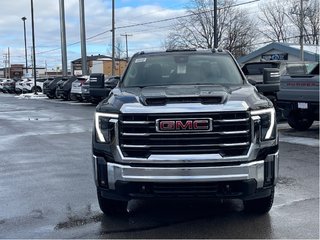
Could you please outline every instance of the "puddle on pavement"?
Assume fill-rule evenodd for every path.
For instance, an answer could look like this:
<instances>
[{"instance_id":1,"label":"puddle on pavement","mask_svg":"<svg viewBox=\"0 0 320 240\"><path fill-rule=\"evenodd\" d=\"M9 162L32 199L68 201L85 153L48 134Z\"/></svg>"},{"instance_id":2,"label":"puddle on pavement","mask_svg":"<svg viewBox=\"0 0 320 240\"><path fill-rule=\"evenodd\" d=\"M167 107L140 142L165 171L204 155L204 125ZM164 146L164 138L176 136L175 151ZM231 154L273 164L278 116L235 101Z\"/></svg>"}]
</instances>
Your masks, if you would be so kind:
<instances>
[{"instance_id":1,"label":"puddle on pavement","mask_svg":"<svg viewBox=\"0 0 320 240\"><path fill-rule=\"evenodd\" d=\"M85 209L79 212L77 212L72 209L70 204L66 205L66 209L67 221L58 223L55 227L54 230L66 229L81 226L92 223L96 222L100 222L102 220L103 214L94 214L92 211L91 205L90 204L86 205Z\"/></svg>"},{"instance_id":2,"label":"puddle on pavement","mask_svg":"<svg viewBox=\"0 0 320 240\"><path fill-rule=\"evenodd\" d=\"M278 184L288 186L294 185L296 182L297 181L293 178L283 177L279 177L277 183Z\"/></svg>"}]
</instances>

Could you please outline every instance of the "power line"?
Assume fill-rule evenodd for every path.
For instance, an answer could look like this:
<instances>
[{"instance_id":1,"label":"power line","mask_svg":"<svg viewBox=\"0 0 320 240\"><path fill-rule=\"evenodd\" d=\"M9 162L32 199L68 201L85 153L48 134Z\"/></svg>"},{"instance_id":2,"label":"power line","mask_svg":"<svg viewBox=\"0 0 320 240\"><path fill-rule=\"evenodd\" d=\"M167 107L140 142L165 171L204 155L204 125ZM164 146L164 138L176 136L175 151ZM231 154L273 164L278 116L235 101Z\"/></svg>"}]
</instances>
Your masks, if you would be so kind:
<instances>
[{"instance_id":1,"label":"power line","mask_svg":"<svg viewBox=\"0 0 320 240\"><path fill-rule=\"evenodd\" d=\"M115 27L115 29L122 29L135 27L142 26L150 25L152 24L166 22L176 20L193 16L199 14L203 14L214 11L212 10L214 9L208 9L210 10L205 10L200 12L187 14L180 16L179 16L152 21L142 23L138 23L120 26L119 27ZM239 3L226 7L218 8L220 10L231 7L237 7L257 2L261 1L259 0L252 0L247 2ZM90 40L107 33L112 32L112 29L109 29L86 38L86 40ZM38 52L35 54L44 54L60 50L62 48L58 47L56 48ZM71 46L76 45L80 43L80 41L79 41L68 44L67 45L67 46Z\"/></svg>"},{"instance_id":2,"label":"power line","mask_svg":"<svg viewBox=\"0 0 320 240\"><path fill-rule=\"evenodd\" d=\"M213 11L213 9L209 9L201 12L188 14L180 16L162 19L163 20L158 20L141 23L131 24L118 27L115 27L115 29L121 29L134 27L147 25L164 22L171 21L175 20L192 16L199 14L202 14L207 13ZM255 2L259 2L261 0L252 0L250 1L236 4L229 6L232 7L236 7L245 5L250 4ZM88 40L89 40L97 37L112 31L112 29L110 29L96 34L85 39ZM37 53L37 54L41 54L46 53L52 51L60 50L60 48L56 48L58 49L49 50ZM66 45L69 46L75 45L80 43L80 41L78 41L71 44ZM224 7L222 8L218 8L219 10L227 8L228 7Z\"/></svg>"}]
</instances>

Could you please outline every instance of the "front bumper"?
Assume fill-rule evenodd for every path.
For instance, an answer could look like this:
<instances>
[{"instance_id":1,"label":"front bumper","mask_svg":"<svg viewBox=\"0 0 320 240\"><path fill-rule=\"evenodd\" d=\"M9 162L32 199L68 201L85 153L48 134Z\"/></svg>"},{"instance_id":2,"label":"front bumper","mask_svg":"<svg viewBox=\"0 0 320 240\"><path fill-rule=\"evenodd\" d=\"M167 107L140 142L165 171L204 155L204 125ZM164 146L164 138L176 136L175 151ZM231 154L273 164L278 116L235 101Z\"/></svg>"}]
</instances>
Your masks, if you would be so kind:
<instances>
[{"instance_id":1,"label":"front bumper","mask_svg":"<svg viewBox=\"0 0 320 240\"><path fill-rule=\"evenodd\" d=\"M71 92L70 96L71 98L71 100L83 100L82 95L81 93L77 93Z\"/></svg>"},{"instance_id":2,"label":"front bumper","mask_svg":"<svg viewBox=\"0 0 320 240\"><path fill-rule=\"evenodd\" d=\"M63 89L57 89L56 92L57 97L60 98L64 99L67 98L68 94L68 91L66 91Z\"/></svg>"},{"instance_id":3,"label":"front bumper","mask_svg":"<svg viewBox=\"0 0 320 240\"><path fill-rule=\"evenodd\" d=\"M254 198L261 195L261 192L268 194L271 187L275 185L278 177L279 165L279 159L278 152L268 155L265 159L244 163L206 166L161 167L153 166L131 166L108 162L102 157L93 156L94 173L97 186L105 197L114 198L123 198L130 199L138 196L143 197L152 196L152 194L137 194L136 188L145 188L150 185L159 184L211 184L211 186L218 184L224 184L226 186L231 184L239 186L242 185L241 193L234 197L245 198ZM227 194L219 193L210 196L227 197L231 197ZM122 187L129 184L134 184L130 187Z\"/></svg>"},{"instance_id":4,"label":"front bumper","mask_svg":"<svg viewBox=\"0 0 320 240\"><path fill-rule=\"evenodd\" d=\"M55 89L45 88L43 88L43 93L47 95L54 96L55 94Z\"/></svg>"}]
</instances>

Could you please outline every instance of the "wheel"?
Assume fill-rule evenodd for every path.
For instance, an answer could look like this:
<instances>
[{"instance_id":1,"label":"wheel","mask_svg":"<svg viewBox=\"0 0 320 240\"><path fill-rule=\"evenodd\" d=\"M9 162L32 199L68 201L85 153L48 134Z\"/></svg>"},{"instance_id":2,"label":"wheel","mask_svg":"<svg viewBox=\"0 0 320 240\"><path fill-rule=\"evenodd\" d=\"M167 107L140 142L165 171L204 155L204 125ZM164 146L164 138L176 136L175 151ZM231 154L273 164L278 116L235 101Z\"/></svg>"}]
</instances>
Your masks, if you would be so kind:
<instances>
[{"instance_id":1,"label":"wheel","mask_svg":"<svg viewBox=\"0 0 320 240\"><path fill-rule=\"evenodd\" d=\"M107 199L102 197L100 192L99 191L97 192L99 205L102 212L107 215L115 215L126 214L127 212L127 201L123 201L117 200Z\"/></svg>"},{"instance_id":2,"label":"wheel","mask_svg":"<svg viewBox=\"0 0 320 240\"><path fill-rule=\"evenodd\" d=\"M313 123L314 119L307 115L306 113L305 116L302 112L298 111L291 111L289 114L288 119L288 123L290 127L294 129L299 131L303 131L309 129Z\"/></svg>"},{"instance_id":3,"label":"wheel","mask_svg":"<svg viewBox=\"0 0 320 240\"><path fill-rule=\"evenodd\" d=\"M37 88L37 93L42 93L42 91L41 87L37 86L36 90Z\"/></svg>"},{"instance_id":4,"label":"wheel","mask_svg":"<svg viewBox=\"0 0 320 240\"><path fill-rule=\"evenodd\" d=\"M62 99L65 101L70 101L71 99L71 92L69 92L65 95L66 94L63 94Z\"/></svg>"},{"instance_id":5,"label":"wheel","mask_svg":"<svg viewBox=\"0 0 320 240\"><path fill-rule=\"evenodd\" d=\"M69 101L72 100L71 97L71 91L69 92L68 93L65 100Z\"/></svg>"},{"instance_id":6,"label":"wheel","mask_svg":"<svg viewBox=\"0 0 320 240\"><path fill-rule=\"evenodd\" d=\"M53 95L47 94L47 96L49 99L53 99L55 97Z\"/></svg>"},{"instance_id":7,"label":"wheel","mask_svg":"<svg viewBox=\"0 0 320 240\"><path fill-rule=\"evenodd\" d=\"M55 93L55 98L58 99L59 99L58 92L56 88Z\"/></svg>"},{"instance_id":8,"label":"wheel","mask_svg":"<svg viewBox=\"0 0 320 240\"><path fill-rule=\"evenodd\" d=\"M274 189L273 187L272 192L269 196L262 198L250 200L245 200L243 201L244 207L244 211L249 213L264 214L268 212L269 212L272 207L274 198Z\"/></svg>"}]
</instances>

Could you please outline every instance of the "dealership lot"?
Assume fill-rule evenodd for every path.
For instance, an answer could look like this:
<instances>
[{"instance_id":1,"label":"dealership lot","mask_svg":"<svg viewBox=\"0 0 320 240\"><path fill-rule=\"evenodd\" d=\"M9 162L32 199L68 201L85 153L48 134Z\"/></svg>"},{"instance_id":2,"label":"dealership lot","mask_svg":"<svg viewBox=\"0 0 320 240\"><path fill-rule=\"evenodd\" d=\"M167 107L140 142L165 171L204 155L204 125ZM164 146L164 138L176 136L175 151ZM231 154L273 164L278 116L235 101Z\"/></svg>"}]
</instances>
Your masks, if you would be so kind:
<instances>
[{"instance_id":1,"label":"dealership lot","mask_svg":"<svg viewBox=\"0 0 320 240\"><path fill-rule=\"evenodd\" d=\"M307 131L297 133L285 123L279 124L280 136L280 178L277 186L274 206L268 215L260 216L249 215L242 212L242 203L238 201L132 201L129 205L130 215L121 217L104 217L98 207L93 179L91 156L91 134L95 106L91 104L47 99L20 99L12 95L0 94L0 190L0 238L173 238L319 238L319 122Z\"/></svg>"}]
</instances>

